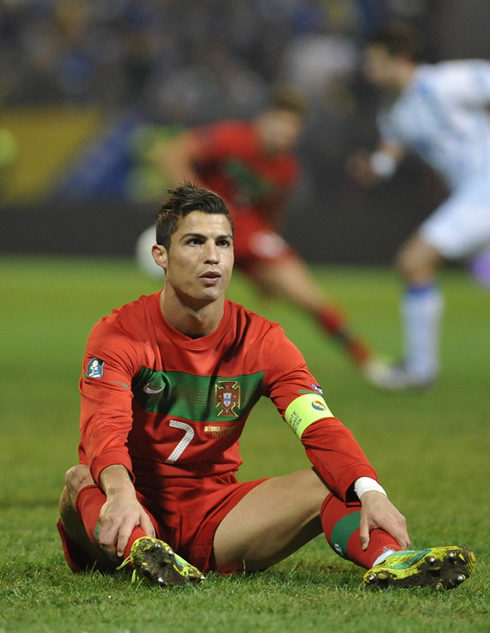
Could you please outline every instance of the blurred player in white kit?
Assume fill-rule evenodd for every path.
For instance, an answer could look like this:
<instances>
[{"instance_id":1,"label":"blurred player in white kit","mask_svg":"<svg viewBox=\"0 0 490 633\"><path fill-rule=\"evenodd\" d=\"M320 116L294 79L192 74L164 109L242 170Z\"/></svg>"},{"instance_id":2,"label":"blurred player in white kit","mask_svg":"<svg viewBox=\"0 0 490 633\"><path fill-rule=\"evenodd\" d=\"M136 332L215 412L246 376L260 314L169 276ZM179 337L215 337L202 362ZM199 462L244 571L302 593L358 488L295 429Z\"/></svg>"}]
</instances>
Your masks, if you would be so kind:
<instances>
[{"instance_id":1,"label":"blurred player in white kit","mask_svg":"<svg viewBox=\"0 0 490 633\"><path fill-rule=\"evenodd\" d=\"M450 61L429 64L421 63L421 40L409 25L395 25L369 39L365 47L365 74L370 81L382 90L390 103L379 115L380 142L374 153L362 152L350 158L349 169L360 183L368 186L392 176L407 150L414 151L444 179L450 192L447 198L402 246L396 257L396 265L404 281L402 308L404 339L404 355L401 361L377 377L377 386L392 390L427 387L434 383L440 372L439 346L441 317L445 306L437 280L437 273L443 262L462 260L489 249L490 243L490 118L488 108L490 104L490 62L478 59Z\"/></svg>"}]
</instances>

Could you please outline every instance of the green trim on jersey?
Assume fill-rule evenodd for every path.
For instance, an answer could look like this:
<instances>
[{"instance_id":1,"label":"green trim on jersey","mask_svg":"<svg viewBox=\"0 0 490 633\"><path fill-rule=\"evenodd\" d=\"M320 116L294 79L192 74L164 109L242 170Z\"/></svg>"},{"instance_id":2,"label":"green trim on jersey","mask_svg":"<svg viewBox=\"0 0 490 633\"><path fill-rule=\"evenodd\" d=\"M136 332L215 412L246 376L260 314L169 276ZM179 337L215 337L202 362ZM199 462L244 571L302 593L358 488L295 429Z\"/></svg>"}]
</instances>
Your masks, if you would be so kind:
<instances>
[{"instance_id":1,"label":"green trim on jersey","mask_svg":"<svg viewBox=\"0 0 490 633\"><path fill-rule=\"evenodd\" d=\"M211 422L240 420L247 415L262 395L263 387L263 372L230 377L216 376L198 376L182 372L168 372L142 367L132 382L132 390L135 399L145 411L156 413L160 413L190 420Z\"/></svg>"},{"instance_id":2,"label":"green trim on jersey","mask_svg":"<svg viewBox=\"0 0 490 633\"><path fill-rule=\"evenodd\" d=\"M287 408L285 414L285 420L300 440L305 429L316 421L326 417L334 417L327 405L323 397L316 393L310 394L302 395L295 399Z\"/></svg>"}]
</instances>

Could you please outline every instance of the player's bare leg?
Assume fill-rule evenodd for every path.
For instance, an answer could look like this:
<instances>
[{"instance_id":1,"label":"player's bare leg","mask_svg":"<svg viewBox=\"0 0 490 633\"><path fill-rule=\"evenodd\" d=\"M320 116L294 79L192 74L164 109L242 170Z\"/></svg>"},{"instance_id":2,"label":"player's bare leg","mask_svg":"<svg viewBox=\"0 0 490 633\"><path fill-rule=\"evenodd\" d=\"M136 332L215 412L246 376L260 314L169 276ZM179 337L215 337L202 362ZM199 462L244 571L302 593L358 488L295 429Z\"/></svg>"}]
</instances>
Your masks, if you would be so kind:
<instances>
[{"instance_id":1,"label":"player's bare leg","mask_svg":"<svg viewBox=\"0 0 490 633\"><path fill-rule=\"evenodd\" d=\"M263 570L282 560L323 532L319 515L322 504L329 492L325 485L311 468L265 481L248 493L231 511L223 520L216 530L214 541L214 552L218 569L244 568L248 571Z\"/></svg>"},{"instance_id":2,"label":"player's bare leg","mask_svg":"<svg viewBox=\"0 0 490 633\"><path fill-rule=\"evenodd\" d=\"M223 520L216 530L214 541L214 554L218 571L229 572L234 570L261 571L277 563L296 551L323 531L334 552L368 570L364 575L363 582L366 586L382 588L393 586L404 588L433 586L438 589L450 589L458 586L470 576L475 566L475 556L469 548L457 546L436 547L423 550L403 550L391 535L382 529L372 530L370 537L370 545L365 551L359 539L360 521L360 505L348 506L331 494L312 468L265 481L249 492ZM347 547L341 550L333 539L334 534Z\"/></svg>"},{"instance_id":3,"label":"player's bare leg","mask_svg":"<svg viewBox=\"0 0 490 633\"><path fill-rule=\"evenodd\" d=\"M292 258L279 262L261 263L260 267L255 271L254 278L268 293L282 297L304 310L316 319L322 328L340 344L358 366L364 367L373 357L373 353L365 342L356 334L352 332L342 311L315 280L306 264L302 260Z\"/></svg>"}]
</instances>

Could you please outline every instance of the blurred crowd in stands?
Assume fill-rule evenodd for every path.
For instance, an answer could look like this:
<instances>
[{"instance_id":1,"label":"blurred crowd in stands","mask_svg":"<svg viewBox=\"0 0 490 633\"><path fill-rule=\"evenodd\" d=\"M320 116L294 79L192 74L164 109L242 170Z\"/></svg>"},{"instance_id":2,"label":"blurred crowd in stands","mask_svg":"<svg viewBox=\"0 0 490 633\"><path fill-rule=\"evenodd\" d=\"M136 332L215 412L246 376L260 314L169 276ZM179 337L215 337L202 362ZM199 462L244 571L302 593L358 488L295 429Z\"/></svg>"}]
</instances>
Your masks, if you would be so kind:
<instances>
[{"instance_id":1,"label":"blurred crowd in stands","mask_svg":"<svg viewBox=\"0 0 490 633\"><path fill-rule=\"evenodd\" d=\"M329 90L335 93L335 80L340 76L344 78L355 68L357 55L356 40L386 20L396 18L424 19L432 2L421 0L3 0L0 4L0 97L4 106L39 106L62 104L77 106L96 105L111 109L137 108L150 117L189 123L226 116L249 116L260 106L271 82L285 80L301 84L315 99L325 99Z\"/></svg>"},{"instance_id":2,"label":"blurred crowd in stands","mask_svg":"<svg viewBox=\"0 0 490 633\"><path fill-rule=\"evenodd\" d=\"M303 90L310 106L307 124L300 149L310 178L321 183L329 164L338 166L351 147L369 143L375 104L371 90L362 79L359 70L359 53L363 37L389 21L396 19L410 19L426 29L441 0L1 0L0 5L0 126L2 109L61 107L68 108L100 108L108 121L129 116L156 125L193 125L225 118L253 116L266 102L272 85L280 82L293 84ZM0 140L0 162L9 168L15 155L10 148L15 141L5 129L7 143ZM74 181L84 182L76 172Z\"/></svg>"}]
</instances>

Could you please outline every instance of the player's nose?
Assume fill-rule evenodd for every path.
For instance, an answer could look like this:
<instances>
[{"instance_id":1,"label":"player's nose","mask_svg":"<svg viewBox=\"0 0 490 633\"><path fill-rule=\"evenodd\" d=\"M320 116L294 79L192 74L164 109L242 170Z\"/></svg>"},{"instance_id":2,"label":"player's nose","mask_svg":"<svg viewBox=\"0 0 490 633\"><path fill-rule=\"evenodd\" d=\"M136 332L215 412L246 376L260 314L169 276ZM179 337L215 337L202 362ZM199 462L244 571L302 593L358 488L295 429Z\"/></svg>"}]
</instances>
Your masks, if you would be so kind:
<instances>
[{"instance_id":1,"label":"player's nose","mask_svg":"<svg viewBox=\"0 0 490 633\"><path fill-rule=\"evenodd\" d=\"M216 244L212 242L207 242L205 249L205 261L208 262L217 263L219 260L219 250Z\"/></svg>"}]
</instances>

